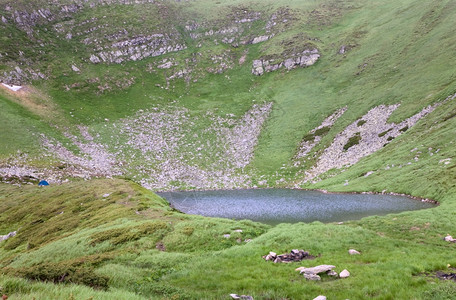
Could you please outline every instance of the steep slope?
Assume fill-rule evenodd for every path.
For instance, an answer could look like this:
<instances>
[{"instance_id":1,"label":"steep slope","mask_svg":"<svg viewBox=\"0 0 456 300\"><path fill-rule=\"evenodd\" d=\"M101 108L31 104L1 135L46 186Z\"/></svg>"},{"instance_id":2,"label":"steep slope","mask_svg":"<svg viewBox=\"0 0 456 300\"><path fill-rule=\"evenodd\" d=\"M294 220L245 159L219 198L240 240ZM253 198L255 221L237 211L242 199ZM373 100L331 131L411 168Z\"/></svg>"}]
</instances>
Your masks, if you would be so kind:
<instances>
[{"instance_id":1,"label":"steep slope","mask_svg":"<svg viewBox=\"0 0 456 300\"><path fill-rule=\"evenodd\" d=\"M454 25L451 16L452 2L429 3L412 1L372 3L363 1L299 3L213 3L209 1L181 2L78 1L49 3L36 1L30 3L3 1L1 28L5 32L2 47L3 82L11 84L31 83L41 91L40 102L49 105L41 109L28 103L21 104L62 132L68 139L52 141L61 151L50 145L50 137L41 138L42 152L61 153L68 157L71 150L76 157L69 160L59 158L45 175L59 181L72 174L86 176L125 174L153 188L190 188L268 186L290 182L309 181L305 171L318 167L318 157L346 127L379 105L399 105L387 121L397 123L454 94L453 73L454 37L450 33ZM128 133L128 122L159 116L148 114L151 109L158 111L161 118L173 118L174 126L164 120L149 124L166 142L152 147L153 139L120 150L119 145L132 143L121 132ZM346 106L346 111L308 154L312 159L297 163L298 149L310 130L316 127L333 112ZM219 139L228 126L240 125L255 108L255 103L261 106L272 102L271 110L256 124L264 130L242 131L243 139ZM90 165L98 166L108 156L121 169L102 172L90 169ZM170 150L164 145L176 143L165 126L181 132L179 145ZM242 156L252 157L232 170L230 161ZM75 166L79 171L61 172L57 165ZM130 139L138 141L144 133L130 132ZM206 178L215 176L227 178L219 182L212 182ZM340 163L326 165L322 170L340 167ZM179 170L173 173L167 171L170 165ZM140 173L136 170L151 158ZM193 174L194 180L185 179L186 174ZM91 136L87 142L84 131ZM33 164L33 159L22 164Z\"/></svg>"},{"instance_id":2,"label":"steep slope","mask_svg":"<svg viewBox=\"0 0 456 300\"><path fill-rule=\"evenodd\" d=\"M0 183L0 235L17 234L0 243L0 291L13 299L33 298L160 299L225 299L230 293L249 294L258 299L312 299L321 293L335 299L454 299L456 292L453 283L436 280L436 272L454 272L454 244L443 240L446 234L455 235L455 171L456 81L454 1L379 0L257 1L58 0L0 1L0 180L11 184ZM153 190L265 187L295 187L350 192L402 193L438 201L441 205L432 209L337 224L282 224L273 228L248 221L221 220L181 214L143 187ZM353 275L345 281L326 278L321 283L308 282L294 272L295 264L269 264L260 258L271 250L282 254L299 247L321 256L307 265L336 264L338 272L346 267ZM43 178L51 182L51 188L38 190L33 184ZM362 251L361 256L349 256L346 251L352 247Z\"/></svg>"}]
</instances>

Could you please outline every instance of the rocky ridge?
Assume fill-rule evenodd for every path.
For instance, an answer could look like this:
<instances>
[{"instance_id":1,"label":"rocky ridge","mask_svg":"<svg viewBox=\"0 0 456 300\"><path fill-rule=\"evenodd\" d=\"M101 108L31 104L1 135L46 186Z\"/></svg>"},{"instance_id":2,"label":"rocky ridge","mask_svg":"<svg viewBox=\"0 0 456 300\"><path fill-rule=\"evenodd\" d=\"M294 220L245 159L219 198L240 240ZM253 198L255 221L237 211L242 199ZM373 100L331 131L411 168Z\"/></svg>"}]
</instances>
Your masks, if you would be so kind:
<instances>
[{"instance_id":1,"label":"rocky ridge","mask_svg":"<svg viewBox=\"0 0 456 300\"><path fill-rule=\"evenodd\" d=\"M197 48L207 45L220 43L232 46L222 53L213 54L205 53L205 59L199 59L167 76L167 82L184 77L188 85L200 77L189 75L196 69L219 74L234 67L235 48L255 44L266 42L286 29L296 18L294 13L288 8L280 8L271 13L232 5L219 19L210 21L187 21L181 24L180 8L175 8L162 1L146 0L76 0L68 1L55 0L51 2L37 1L27 5L5 4L1 25L17 27L29 36L30 45L23 47L33 47L33 52L48 59L55 56L46 41L48 35L53 33L59 41L55 42L52 48L57 49L60 43L79 43L85 47L71 50L75 53L80 52L82 56L77 58L77 74L84 74L84 64L120 64L131 61L136 61L182 51L187 49L195 43ZM24 53L17 59L14 54L4 52L4 62L6 66L0 81L9 84L22 85L34 80L42 80L53 76L52 71L41 66L35 54ZM131 25L132 20L125 19L120 15L108 20L107 15L87 13L90 9L113 5L140 5L151 14L145 19L148 23L141 27ZM262 66L267 72L273 69L284 67L289 70L298 66L310 66L317 58L315 53L306 54L300 53L298 58L292 55L276 57L284 63L279 65L265 58L261 60ZM113 85L106 82L100 82L101 92L125 88L118 84ZM76 89L85 83L76 82L64 85L66 89ZM113 21L124 26L114 26ZM74 64L67 67L74 70ZM9 57L15 57L11 62ZM207 67L211 63L215 66ZM0 47L0 59L2 55Z\"/></svg>"}]
</instances>

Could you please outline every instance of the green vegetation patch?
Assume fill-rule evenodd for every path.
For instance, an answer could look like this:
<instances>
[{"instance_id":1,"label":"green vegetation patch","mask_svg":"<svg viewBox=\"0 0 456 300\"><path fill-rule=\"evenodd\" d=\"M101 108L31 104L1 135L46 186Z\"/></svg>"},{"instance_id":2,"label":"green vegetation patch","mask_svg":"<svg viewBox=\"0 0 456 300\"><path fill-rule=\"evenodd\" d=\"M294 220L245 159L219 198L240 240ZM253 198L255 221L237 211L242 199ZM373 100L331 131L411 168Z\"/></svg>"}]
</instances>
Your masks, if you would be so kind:
<instances>
[{"instance_id":1,"label":"green vegetation patch","mask_svg":"<svg viewBox=\"0 0 456 300\"><path fill-rule=\"evenodd\" d=\"M350 137L347 143L346 143L343 148L345 152L346 151L353 146L357 145L361 141L361 137L360 132L356 132L354 136Z\"/></svg>"},{"instance_id":2,"label":"green vegetation patch","mask_svg":"<svg viewBox=\"0 0 456 300\"><path fill-rule=\"evenodd\" d=\"M325 135L330 131L331 127L330 126L326 126L318 129L313 133L308 134L303 137L303 141L312 141L314 140L316 136L320 136L320 137Z\"/></svg>"},{"instance_id":3,"label":"green vegetation patch","mask_svg":"<svg viewBox=\"0 0 456 300\"><path fill-rule=\"evenodd\" d=\"M106 241L108 241L114 245L119 245L128 242L137 240L145 236L150 236L160 231L156 239L162 238L166 233L172 229L168 222L161 221L151 222L143 223L140 225L132 227L125 227L113 229L96 233L91 235L91 240L90 245L94 246L99 243Z\"/></svg>"},{"instance_id":4,"label":"green vegetation patch","mask_svg":"<svg viewBox=\"0 0 456 300\"><path fill-rule=\"evenodd\" d=\"M389 133L392 129L391 127L390 129L389 129L378 134L378 137L382 137Z\"/></svg>"},{"instance_id":5,"label":"green vegetation patch","mask_svg":"<svg viewBox=\"0 0 456 300\"><path fill-rule=\"evenodd\" d=\"M24 277L28 279L46 282L61 283L70 283L81 284L100 289L107 289L109 277L102 275L95 274L95 267L104 261L114 258L112 253L106 253L101 255L95 255L82 257L68 261L64 261L57 263L42 263L33 266L13 269L7 268L4 269L7 274Z\"/></svg>"},{"instance_id":6,"label":"green vegetation patch","mask_svg":"<svg viewBox=\"0 0 456 300\"><path fill-rule=\"evenodd\" d=\"M357 123L357 126L360 127L366 123L368 121L361 119L363 120L359 120Z\"/></svg>"}]
</instances>

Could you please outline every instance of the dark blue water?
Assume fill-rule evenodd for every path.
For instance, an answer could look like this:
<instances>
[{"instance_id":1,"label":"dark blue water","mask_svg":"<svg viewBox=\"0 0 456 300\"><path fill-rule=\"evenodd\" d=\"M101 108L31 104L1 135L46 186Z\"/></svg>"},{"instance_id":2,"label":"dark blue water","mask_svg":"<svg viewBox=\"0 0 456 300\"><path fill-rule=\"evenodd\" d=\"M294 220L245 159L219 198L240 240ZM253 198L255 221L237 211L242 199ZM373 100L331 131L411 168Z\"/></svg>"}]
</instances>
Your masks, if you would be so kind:
<instances>
[{"instance_id":1,"label":"dark blue water","mask_svg":"<svg viewBox=\"0 0 456 300\"><path fill-rule=\"evenodd\" d=\"M206 191L176 192L162 192L157 194L168 200L173 207L185 213L213 217L218 217L234 219L247 219L273 225L281 223L312 222L312 221L335 222L359 219L368 216L388 214L434 207L434 205L405 197L388 195L352 194L329 194L316 191L311 191L284 189L253 189L249 190L228 190Z\"/></svg>"}]
</instances>

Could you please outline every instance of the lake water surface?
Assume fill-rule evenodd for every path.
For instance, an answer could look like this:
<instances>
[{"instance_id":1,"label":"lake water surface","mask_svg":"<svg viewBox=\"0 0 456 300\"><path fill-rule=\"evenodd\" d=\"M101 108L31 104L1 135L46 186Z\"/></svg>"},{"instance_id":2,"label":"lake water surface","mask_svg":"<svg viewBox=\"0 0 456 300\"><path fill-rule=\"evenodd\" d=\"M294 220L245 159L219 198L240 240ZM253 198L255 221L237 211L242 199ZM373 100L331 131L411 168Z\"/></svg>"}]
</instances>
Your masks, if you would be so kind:
<instances>
[{"instance_id":1,"label":"lake water surface","mask_svg":"<svg viewBox=\"0 0 456 300\"><path fill-rule=\"evenodd\" d=\"M173 207L185 213L213 217L218 217L234 219L247 219L273 225L281 223L312 222L312 221L335 222L360 219L367 216L388 214L434 207L434 204L427 203L401 196L361 194L332 194L315 191L310 191L286 189L251 189L247 190L227 190L205 191L175 192L162 192L157 194L167 199Z\"/></svg>"}]
</instances>

